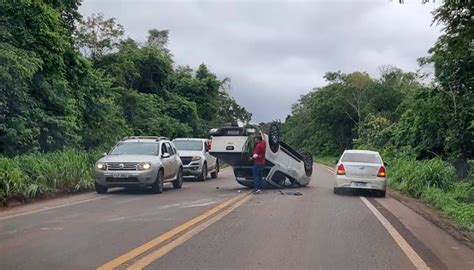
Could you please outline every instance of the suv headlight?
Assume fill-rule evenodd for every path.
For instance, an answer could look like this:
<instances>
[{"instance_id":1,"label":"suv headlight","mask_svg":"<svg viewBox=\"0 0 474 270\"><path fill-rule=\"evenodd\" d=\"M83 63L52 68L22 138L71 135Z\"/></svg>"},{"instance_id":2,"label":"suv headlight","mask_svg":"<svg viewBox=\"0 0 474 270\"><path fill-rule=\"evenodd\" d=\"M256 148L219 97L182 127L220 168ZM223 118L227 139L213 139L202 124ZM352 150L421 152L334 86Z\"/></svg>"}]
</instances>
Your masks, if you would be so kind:
<instances>
[{"instance_id":1,"label":"suv headlight","mask_svg":"<svg viewBox=\"0 0 474 270\"><path fill-rule=\"evenodd\" d=\"M96 169L99 170L106 170L106 163L105 163L100 162L96 163Z\"/></svg>"},{"instance_id":2,"label":"suv headlight","mask_svg":"<svg viewBox=\"0 0 474 270\"><path fill-rule=\"evenodd\" d=\"M149 163L142 163L138 165L138 170L147 170L151 168L151 164Z\"/></svg>"},{"instance_id":3,"label":"suv headlight","mask_svg":"<svg viewBox=\"0 0 474 270\"><path fill-rule=\"evenodd\" d=\"M201 159L201 157L199 156L193 156L192 159L192 161L196 161Z\"/></svg>"}]
</instances>

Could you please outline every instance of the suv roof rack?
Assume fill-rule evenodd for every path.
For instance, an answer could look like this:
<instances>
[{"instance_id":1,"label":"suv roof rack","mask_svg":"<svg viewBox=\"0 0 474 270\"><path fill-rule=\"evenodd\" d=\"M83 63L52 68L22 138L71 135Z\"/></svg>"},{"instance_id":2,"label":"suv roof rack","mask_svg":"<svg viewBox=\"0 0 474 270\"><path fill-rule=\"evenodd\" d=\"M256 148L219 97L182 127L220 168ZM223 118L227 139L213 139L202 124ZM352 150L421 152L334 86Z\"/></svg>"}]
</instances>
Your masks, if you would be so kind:
<instances>
[{"instance_id":1,"label":"suv roof rack","mask_svg":"<svg viewBox=\"0 0 474 270\"><path fill-rule=\"evenodd\" d=\"M157 141L164 140L168 140L170 139L166 137L156 136L128 136L126 137L125 137L121 140L136 139L153 139Z\"/></svg>"}]
</instances>

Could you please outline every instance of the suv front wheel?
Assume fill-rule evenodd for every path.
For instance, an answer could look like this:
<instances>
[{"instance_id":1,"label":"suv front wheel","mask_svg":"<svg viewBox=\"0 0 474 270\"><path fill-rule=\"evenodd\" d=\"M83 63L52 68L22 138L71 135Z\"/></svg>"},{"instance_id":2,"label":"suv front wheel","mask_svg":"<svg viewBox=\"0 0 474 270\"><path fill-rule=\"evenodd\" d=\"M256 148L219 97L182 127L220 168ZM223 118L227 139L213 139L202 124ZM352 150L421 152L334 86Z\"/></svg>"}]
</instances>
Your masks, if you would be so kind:
<instances>
[{"instance_id":1,"label":"suv front wheel","mask_svg":"<svg viewBox=\"0 0 474 270\"><path fill-rule=\"evenodd\" d=\"M98 194L103 194L107 193L108 188L97 183L95 183L95 189Z\"/></svg>"},{"instance_id":2,"label":"suv front wheel","mask_svg":"<svg viewBox=\"0 0 474 270\"><path fill-rule=\"evenodd\" d=\"M152 186L152 192L157 194L161 194L163 191L163 183L164 175L163 170L160 170L158 173L158 174L157 178L155 182Z\"/></svg>"},{"instance_id":3,"label":"suv front wheel","mask_svg":"<svg viewBox=\"0 0 474 270\"><path fill-rule=\"evenodd\" d=\"M205 163L204 162L202 170L201 175L198 176L198 180L201 181L205 181L207 177L208 172L207 168L207 164Z\"/></svg>"}]
</instances>

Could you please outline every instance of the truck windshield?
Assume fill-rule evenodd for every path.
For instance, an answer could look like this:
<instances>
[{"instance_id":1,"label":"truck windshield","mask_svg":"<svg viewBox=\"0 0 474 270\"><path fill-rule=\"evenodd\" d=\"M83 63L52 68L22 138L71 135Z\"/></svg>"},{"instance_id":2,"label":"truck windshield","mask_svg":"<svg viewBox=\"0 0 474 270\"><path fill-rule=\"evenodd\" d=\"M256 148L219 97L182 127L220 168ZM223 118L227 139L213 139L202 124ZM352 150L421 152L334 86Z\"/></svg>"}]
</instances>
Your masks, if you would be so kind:
<instances>
[{"instance_id":1,"label":"truck windshield","mask_svg":"<svg viewBox=\"0 0 474 270\"><path fill-rule=\"evenodd\" d=\"M202 151L203 147L203 145L201 141L191 141L183 140L179 140L173 142L178 150L191 151Z\"/></svg>"},{"instance_id":2,"label":"truck windshield","mask_svg":"<svg viewBox=\"0 0 474 270\"><path fill-rule=\"evenodd\" d=\"M121 143L116 146L110 153L110 155L157 155L158 153L158 144L156 143L144 142L130 142L126 143Z\"/></svg>"}]
</instances>

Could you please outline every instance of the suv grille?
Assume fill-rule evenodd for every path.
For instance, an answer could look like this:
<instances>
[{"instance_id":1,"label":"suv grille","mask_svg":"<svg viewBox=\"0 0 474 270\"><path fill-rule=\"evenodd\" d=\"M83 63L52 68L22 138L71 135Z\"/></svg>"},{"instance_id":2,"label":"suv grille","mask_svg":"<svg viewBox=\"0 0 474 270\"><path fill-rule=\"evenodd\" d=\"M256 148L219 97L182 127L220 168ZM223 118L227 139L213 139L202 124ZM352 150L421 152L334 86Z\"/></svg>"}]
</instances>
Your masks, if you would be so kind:
<instances>
[{"instance_id":1,"label":"suv grille","mask_svg":"<svg viewBox=\"0 0 474 270\"><path fill-rule=\"evenodd\" d=\"M121 178L107 177L106 180L106 182L111 183L128 183L132 182L135 183L139 182L137 178L135 177Z\"/></svg>"},{"instance_id":2,"label":"suv grille","mask_svg":"<svg viewBox=\"0 0 474 270\"><path fill-rule=\"evenodd\" d=\"M133 171L137 170L137 163L121 163L118 162L114 163L107 163L107 170L112 171Z\"/></svg>"},{"instance_id":3,"label":"suv grille","mask_svg":"<svg viewBox=\"0 0 474 270\"><path fill-rule=\"evenodd\" d=\"M180 157L183 164L183 165L187 165L192 161L192 157Z\"/></svg>"}]
</instances>

